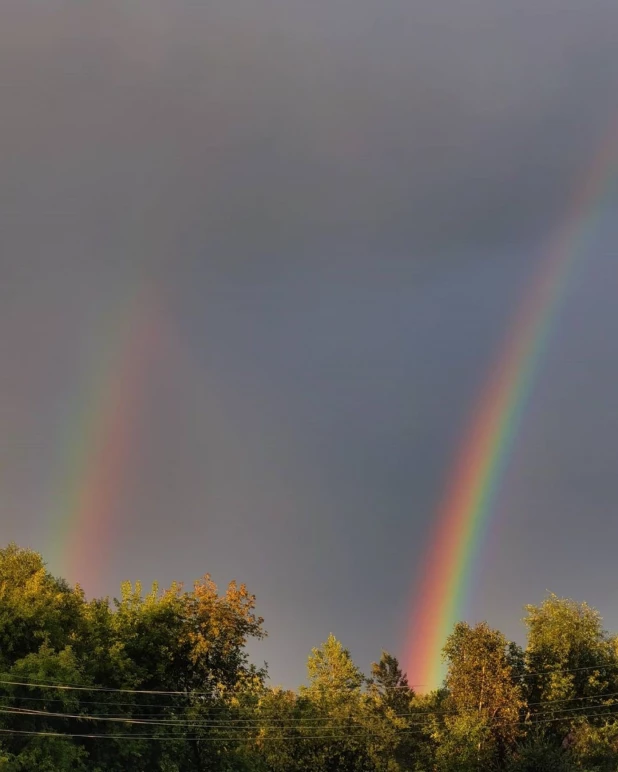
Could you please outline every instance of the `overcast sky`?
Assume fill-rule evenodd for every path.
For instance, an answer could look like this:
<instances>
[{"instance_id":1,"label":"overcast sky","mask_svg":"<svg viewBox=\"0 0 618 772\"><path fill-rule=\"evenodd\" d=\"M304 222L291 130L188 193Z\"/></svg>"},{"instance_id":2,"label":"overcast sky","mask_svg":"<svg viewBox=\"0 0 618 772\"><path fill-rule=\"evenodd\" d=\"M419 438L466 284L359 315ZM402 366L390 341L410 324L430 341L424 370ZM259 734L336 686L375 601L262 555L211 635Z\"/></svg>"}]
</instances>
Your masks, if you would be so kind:
<instances>
[{"instance_id":1,"label":"overcast sky","mask_svg":"<svg viewBox=\"0 0 618 772\"><path fill-rule=\"evenodd\" d=\"M191 581L208 570L222 586L235 577L255 592L270 638L253 649L256 660L268 659L273 680L292 687L304 679L307 652L333 631L365 670L383 647L405 659L405 631L414 608L418 569L461 432L518 303L615 115L618 89L618 6L614 0L310 0L164 0L76 2L4 0L0 13L0 516L3 538L42 550L52 570L84 584L88 594L115 594L122 579ZM547 589L590 601L618 629L614 584L618 448L616 186L599 202L600 222L581 249L580 265L546 354L496 506L471 613L521 639L522 604L539 602ZM105 394L131 376L134 398L125 410L123 476L105 499L106 538L81 544L81 562L102 565L89 576L72 575L74 562L60 560L77 468L98 463L96 453L75 444L89 412L105 416ZM153 299L151 346L136 376L106 352L133 338L145 286Z\"/></svg>"}]
</instances>

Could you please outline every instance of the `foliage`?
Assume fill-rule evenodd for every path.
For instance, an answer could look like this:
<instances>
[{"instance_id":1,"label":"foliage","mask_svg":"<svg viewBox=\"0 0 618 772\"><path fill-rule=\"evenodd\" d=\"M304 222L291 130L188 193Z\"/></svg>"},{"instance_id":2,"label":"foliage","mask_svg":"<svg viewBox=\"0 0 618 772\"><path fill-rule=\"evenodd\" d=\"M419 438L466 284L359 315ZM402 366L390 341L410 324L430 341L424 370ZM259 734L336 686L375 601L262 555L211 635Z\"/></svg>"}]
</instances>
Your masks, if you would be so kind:
<instances>
[{"instance_id":1,"label":"foliage","mask_svg":"<svg viewBox=\"0 0 618 772\"><path fill-rule=\"evenodd\" d=\"M487 765L487 757L503 760L516 741L520 733L520 712L523 706L522 691L518 683L517 672L513 667L513 651L503 634L484 623L472 627L465 623L458 623L447 641L443 651L448 664L446 686L449 694L446 705L456 716L447 720L446 726L450 728L447 737L454 733L456 739L455 748L460 746L459 735L475 737L480 768Z\"/></svg>"},{"instance_id":2,"label":"foliage","mask_svg":"<svg viewBox=\"0 0 618 772\"><path fill-rule=\"evenodd\" d=\"M618 639L604 632L599 614L587 605L550 595L538 606L526 606L527 644L523 649L486 624L457 623L442 652L448 665L445 688L429 694L415 695L396 657L384 651L366 678L334 634L309 654L307 683L296 691L266 686L267 670L249 663L247 641L265 636L263 621L255 612L255 599L242 584L231 583L222 593L207 574L187 590L177 583L162 591L155 583L146 593L140 584L123 583L118 598L86 599L82 590L50 575L40 555L11 544L0 552L0 772L157 772L499 772L608 772L618 770Z\"/></svg>"},{"instance_id":3,"label":"foliage","mask_svg":"<svg viewBox=\"0 0 618 772\"><path fill-rule=\"evenodd\" d=\"M207 574L188 592L176 584L161 593L155 584L145 596L140 585L123 584L119 600L98 599L87 602L79 588L72 589L48 573L39 554L11 545L0 553L0 637L5 677L5 699L11 709L0 714L5 735L5 769L79 769L83 761L86 769L110 772L125 770L240 770L243 766L248 742L244 732L223 731L222 727L237 725L246 703L262 690L265 672L249 664L245 647L249 638L263 637L262 620L254 614L255 599L244 586L232 583L222 595ZM34 732L30 735L8 735L5 730ZM106 740L91 741L87 734L105 736ZM55 683L73 687L69 689L53 689ZM49 684L49 686L22 686L17 684Z\"/></svg>"},{"instance_id":4,"label":"foliage","mask_svg":"<svg viewBox=\"0 0 618 772\"><path fill-rule=\"evenodd\" d=\"M542 731L534 731L528 738L515 749L507 764L507 772L575 772L574 762L571 754L560 744L556 743L555 738Z\"/></svg>"},{"instance_id":5,"label":"foliage","mask_svg":"<svg viewBox=\"0 0 618 772\"><path fill-rule=\"evenodd\" d=\"M602 725L615 702L615 695L618 690L618 660L614 643L603 629L599 613L584 603L579 603L550 594L539 606L527 606L525 622L528 629L528 643L525 653L525 667L530 676L526 679L530 718L544 721L553 720L552 731L568 743L571 734L581 722L581 713L589 714L587 720Z\"/></svg>"},{"instance_id":6,"label":"foliage","mask_svg":"<svg viewBox=\"0 0 618 772\"><path fill-rule=\"evenodd\" d=\"M438 741L435 757L436 761L435 769L441 772L478 772L489 769L496 763L496 748L492 741L490 724L485 717L478 713L468 711L464 713L445 716L441 729L436 732L435 736Z\"/></svg>"}]
</instances>

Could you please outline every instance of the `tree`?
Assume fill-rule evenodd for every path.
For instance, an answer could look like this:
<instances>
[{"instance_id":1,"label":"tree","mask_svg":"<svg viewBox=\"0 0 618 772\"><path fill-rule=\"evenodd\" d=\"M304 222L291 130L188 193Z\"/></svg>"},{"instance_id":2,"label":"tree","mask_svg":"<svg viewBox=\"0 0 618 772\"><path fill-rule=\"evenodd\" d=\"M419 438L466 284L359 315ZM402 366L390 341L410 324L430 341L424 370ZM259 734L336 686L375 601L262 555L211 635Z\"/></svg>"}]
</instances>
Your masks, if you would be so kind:
<instances>
[{"instance_id":1,"label":"tree","mask_svg":"<svg viewBox=\"0 0 618 772\"><path fill-rule=\"evenodd\" d=\"M374 756L380 758L383 764L390 760L393 769L409 769L418 755L418 734L415 730L423 716L413 714L413 707L415 699L414 691L409 686L406 674L402 671L397 658L384 650L378 663L372 663L369 685L370 703L374 718L373 725L375 736L380 739L379 745L374 743Z\"/></svg>"},{"instance_id":2,"label":"tree","mask_svg":"<svg viewBox=\"0 0 618 772\"><path fill-rule=\"evenodd\" d=\"M551 594L538 606L526 606L527 615L524 621L528 628L528 641L525 653L529 702L531 715L556 720L554 725L560 733L566 734L589 713L601 713L606 703L605 695L618 691L616 650L612 640L603 629L600 614L590 606ZM584 710L588 705L596 710Z\"/></svg>"},{"instance_id":3,"label":"tree","mask_svg":"<svg viewBox=\"0 0 618 772\"><path fill-rule=\"evenodd\" d=\"M256 712L256 718L259 724L256 746L268 772L309 772L315 743L312 738L317 728L310 702L307 698L300 698L294 691L274 688L266 691L259 700Z\"/></svg>"},{"instance_id":4,"label":"tree","mask_svg":"<svg viewBox=\"0 0 618 772\"><path fill-rule=\"evenodd\" d=\"M0 551L0 661L6 680L0 712L0 728L4 728L0 770L90 770L94 772L201 771L232 772L254 769L253 737L257 732L246 721L264 688L265 671L250 664L245 648L249 638L263 637L262 620L254 614L255 599L242 584L231 583L222 594L207 574L188 592L176 583L161 593L156 585L145 595L140 584L123 583L120 597L111 604L108 598L86 601L83 592L50 575L38 553L11 545ZM92 742L80 734L108 735L104 742Z\"/></svg>"},{"instance_id":5,"label":"tree","mask_svg":"<svg viewBox=\"0 0 618 772\"><path fill-rule=\"evenodd\" d=\"M188 721L192 740L187 743L172 724L156 725L155 734L167 736L166 742L134 745L134 749L145 769L159 769L170 747L174 750L175 762L179 770L241 770L248 739L240 719L249 696L262 691L265 672L249 664L245 646L250 637L263 638L262 619L254 615L255 599L244 586L231 582L224 594L220 594L214 582L207 575L187 593L177 582L161 592L155 583L145 596L140 584L123 583L120 598L114 600L115 612L94 604L86 609L90 626L84 642L84 650L101 652L100 662L91 664L98 677L109 677L115 663L117 667L116 677L110 676L121 688L178 693L174 695L140 695L138 712L143 719L161 717L161 702L170 721ZM92 752L103 769L113 769L114 759L124 755L123 764L136 766L136 759L129 759L111 744L97 747ZM179 739L177 743L168 740L172 736Z\"/></svg>"},{"instance_id":6,"label":"tree","mask_svg":"<svg viewBox=\"0 0 618 772\"><path fill-rule=\"evenodd\" d=\"M396 713L408 713L415 693L408 684L407 675L402 671L397 658L387 652L383 651L379 663L372 663L370 685L379 696L381 704L385 707L391 709Z\"/></svg>"},{"instance_id":7,"label":"tree","mask_svg":"<svg viewBox=\"0 0 618 772\"><path fill-rule=\"evenodd\" d=\"M44 640L58 650L70 643L70 635L78 625L83 596L79 588L71 589L64 581L54 578L47 570L40 554L28 549L23 549L12 543L0 550L0 667L7 668L12 662L38 650Z\"/></svg>"},{"instance_id":8,"label":"tree","mask_svg":"<svg viewBox=\"0 0 618 772\"><path fill-rule=\"evenodd\" d=\"M577 768L572 754L556 740L555 736L548 735L544 730L532 732L513 752L506 765L506 772L574 772Z\"/></svg>"},{"instance_id":9,"label":"tree","mask_svg":"<svg viewBox=\"0 0 618 772\"><path fill-rule=\"evenodd\" d=\"M407 760L409 769L428 771L437 769L437 758L442 740L448 730L445 724L448 709L447 705L448 693L446 689L441 688L425 694L416 694L412 702L411 709L411 724L413 731L411 738L415 739L415 744L411 759Z\"/></svg>"},{"instance_id":10,"label":"tree","mask_svg":"<svg viewBox=\"0 0 618 772\"><path fill-rule=\"evenodd\" d=\"M319 734L313 729L314 739L310 745L314 768L328 772L338 770L342 772L364 772L373 768L369 752L366 707L362 693L362 687L365 682L364 676L354 663L349 652L331 633L327 639L319 648L314 648L309 656L307 666L309 686L301 687L300 695L305 701L305 715L312 720L312 725L320 727Z\"/></svg>"},{"instance_id":11,"label":"tree","mask_svg":"<svg viewBox=\"0 0 618 772\"><path fill-rule=\"evenodd\" d=\"M461 714L448 714L444 716L443 723L434 736L438 742L435 754L435 763L437 772L483 772L495 768L497 762L497 751L491 735L491 729L486 717L473 711L469 711Z\"/></svg>"},{"instance_id":12,"label":"tree","mask_svg":"<svg viewBox=\"0 0 618 772\"><path fill-rule=\"evenodd\" d=\"M608 716L598 720L586 719L576 722L572 727L568 737L570 755L578 761L581 767L590 772L615 772L618 767L618 724L613 717Z\"/></svg>"},{"instance_id":13,"label":"tree","mask_svg":"<svg viewBox=\"0 0 618 772\"><path fill-rule=\"evenodd\" d=\"M484 622L473 627L461 621L457 625L444 646L443 654L448 666L445 684L449 694L446 703L447 710L456 715L445 720L445 727L461 753L461 738L468 737L476 747L479 765L487 763L488 755L494 754L499 761L503 760L519 735L520 710L524 703L512 662L512 650L502 633L492 629Z\"/></svg>"},{"instance_id":14,"label":"tree","mask_svg":"<svg viewBox=\"0 0 618 772\"><path fill-rule=\"evenodd\" d=\"M67 647L57 654L46 642L36 653L31 653L14 664L6 675L5 695L0 720L0 726L11 738L7 745L8 753L5 765L0 768L16 772L23 770L40 770L44 772L64 772L86 770L87 753L82 744L67 735L92 731L85 722L65 717L76 715L81 712L79 699L76 691L56 690L52 688L21 685L30 683L87 685L88 683L71 648Z\"/></svg>"},{"instance_id":15,"label":"tree","mask_svg":"<svg viewBox=\"0 0 618 772\"><path fill-rule=\"evenodd\" d=\"M352 660L349 652L331 633L326 641L318 648L313 649L308 659L307 668L309 684L303 691L317 701L325 701L329 703L355 695L359 694L365 678Z\"/></svg>"},{"instance_id":16,"label":"tree","mask_svg":"<svg viewBox=\"0 0 618 772\"><path fill-rule=\"evenodd\" d=\"M250 663L246 650L248 640L266 635L246 587L233 582L222 593L207 574L187 591L177 582L164 590L124 582L118 599L85 599L82 590L50 575L39 553L12 545L0 550L0 772L280 772L575 772L615 772L618 764L618 639L605 633L597 610L550 594L540 606L527 606L528 641L525 651L485 623L456 625L443 650L448 672L443 690L415 696L396 657L384 651L367 680L345 647L332 635L309 655L307 685L296 691L265 688L266 670Z\"/></svg>"}]
</instances>

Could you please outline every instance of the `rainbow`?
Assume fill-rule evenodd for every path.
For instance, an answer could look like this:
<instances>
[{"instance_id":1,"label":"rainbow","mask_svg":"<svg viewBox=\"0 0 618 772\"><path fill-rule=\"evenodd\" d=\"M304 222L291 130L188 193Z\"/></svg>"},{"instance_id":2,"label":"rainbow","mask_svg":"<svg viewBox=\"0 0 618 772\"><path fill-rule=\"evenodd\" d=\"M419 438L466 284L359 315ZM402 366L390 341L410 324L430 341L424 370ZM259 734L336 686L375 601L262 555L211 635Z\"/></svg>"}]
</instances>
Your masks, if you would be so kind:
<instances>
[{"instance_id":1,"label":"rainbow","mask_svg":"<svg viewBox=\"0 0 618 772\"><path fill-rule=\"evenodd\" d=\"M112 516L127 479L139 400L152 351L157 339L158 317L156 295L151 286L128 292L124 302L105 320L102 346L94 348L94 365L91 369L87 384L81 388L81 401L72 413L55 504L49 544L52 568L70 580L78 581L92 591L98 590L103 567L108 562L112 536L117 524Z\"/></svg>"},{"instance_id":2,"label":"rainbow","mask_svg":"<svg viewBox=\"0 0 618 772\"><path fill-rule=\"evenodd\" d=\"M445 495L439 506L415 606L410 622L406 664L410 683L425 691L439 686L443 678L442 647L455 622L465 614L472 590L473 574L496 499L541 362L574 278L574 274L584 257L602 207L601 203L612 180L612 170L618 154L618 126L610 134L576 192L563 224L553 237L507 335L506 340L483 388L449 477Z\"/></svg>"}]
</instances>

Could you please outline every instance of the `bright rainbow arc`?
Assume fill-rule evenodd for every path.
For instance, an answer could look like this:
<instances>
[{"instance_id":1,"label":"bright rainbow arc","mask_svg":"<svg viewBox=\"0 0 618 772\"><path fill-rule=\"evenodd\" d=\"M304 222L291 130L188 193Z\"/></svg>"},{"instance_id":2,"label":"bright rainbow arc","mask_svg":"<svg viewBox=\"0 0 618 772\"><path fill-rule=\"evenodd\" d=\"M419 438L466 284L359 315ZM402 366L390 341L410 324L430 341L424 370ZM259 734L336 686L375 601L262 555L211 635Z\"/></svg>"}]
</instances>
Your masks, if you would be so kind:
<instances>
[{"instance_id":1,"label":"bright rainbow arc","mask_svg":"<svg viewBox=\"0 0 618 772\"><path fill-rule=\"evenodd\" d=\"M534 282L525 297L503 347L485 385L451 473L445 496L437 512L437 523L432 538L409 634L407 669L410 683L425 691L438 687L443 679L442 647L454 625L467 609L472 588L473 572L503 476L509 460L540 364L585 246L596 224L601 208L599 203L612 179L611 171L618 154L618 125L603 146L573 201L564 224L550 244Z\"/></svg>"}]
</instances>

